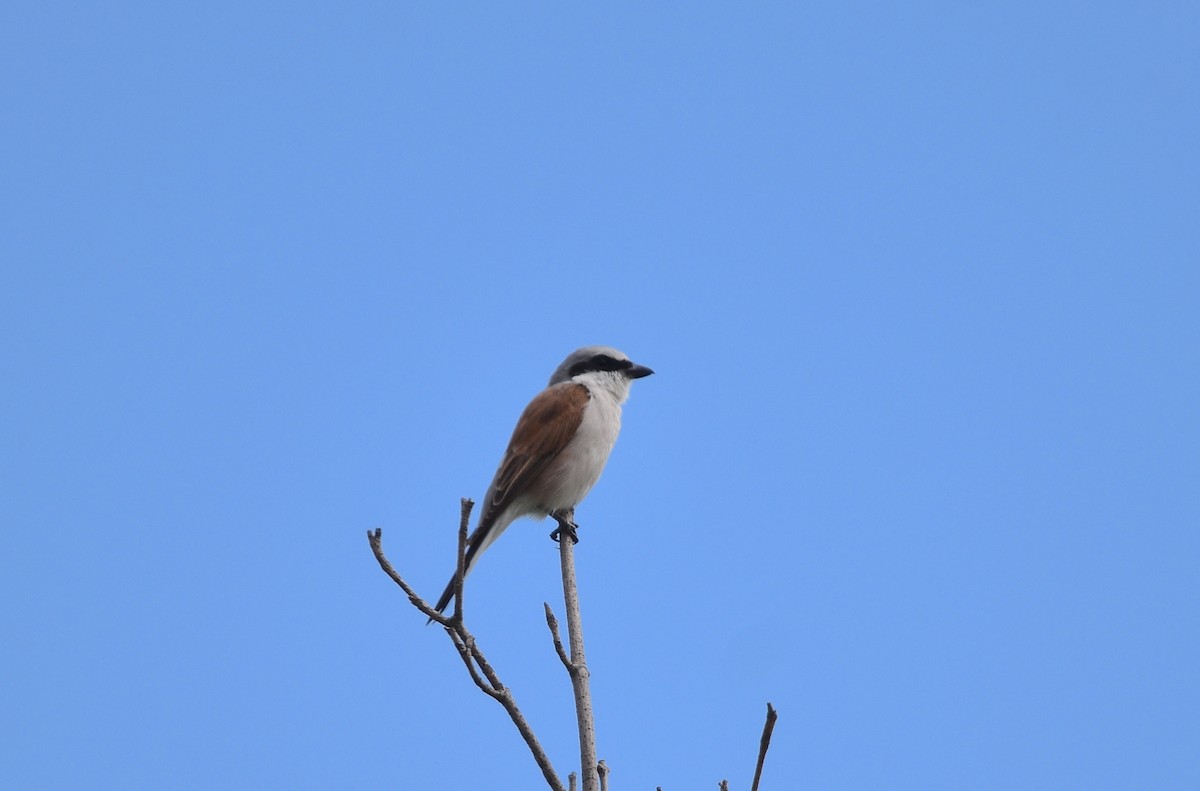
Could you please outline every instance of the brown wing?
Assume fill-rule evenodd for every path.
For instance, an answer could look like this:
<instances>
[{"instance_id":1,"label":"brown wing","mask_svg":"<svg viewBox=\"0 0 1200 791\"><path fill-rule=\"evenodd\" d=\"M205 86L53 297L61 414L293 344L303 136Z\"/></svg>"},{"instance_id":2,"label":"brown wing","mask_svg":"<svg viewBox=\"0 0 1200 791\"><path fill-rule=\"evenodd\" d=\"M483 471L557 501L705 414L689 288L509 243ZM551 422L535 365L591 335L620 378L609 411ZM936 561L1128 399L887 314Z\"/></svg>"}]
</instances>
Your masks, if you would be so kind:
<instances>
[{"instance_id":1,"label":"brown wing","mask_svg":"<svg viewBox=\"0 0 1200 791\"><path fill-rule=\"evenodd\" d=\"M469 538L465 556L466 570L470 569L479 550L488 543L496 520L514 499L524 491L569 442L581 423L584 408L590 397L586 386L566 381L545 389L529 403L518 421L501 464L485 497L479 523ZM436 604L437 611L444 612L454 594L454 581L453 577Z\"/></svg>"},{"instance_id":2,"label":"brown wing","mask_svg":"<svg viewBox=\"0 0 1200 791\"><path fill-rule=\"evenodd\" d=\"M522 414L515 428L504 457L489 490L479 526L488 525L520 494L527 488L573 437L582 420L583 411L590 397L587 388L582 384L567 382L547 388L532 400Z\"/></svg>"}]
</instances>

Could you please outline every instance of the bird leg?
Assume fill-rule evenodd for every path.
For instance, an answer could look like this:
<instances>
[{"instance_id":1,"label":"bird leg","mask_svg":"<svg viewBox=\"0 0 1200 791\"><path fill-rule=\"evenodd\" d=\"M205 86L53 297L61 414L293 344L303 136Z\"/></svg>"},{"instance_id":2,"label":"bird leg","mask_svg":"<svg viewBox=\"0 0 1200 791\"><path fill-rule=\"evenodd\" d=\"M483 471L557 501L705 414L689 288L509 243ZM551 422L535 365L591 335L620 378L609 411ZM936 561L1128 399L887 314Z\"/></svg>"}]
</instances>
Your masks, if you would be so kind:
<instances>
[{"instance_id":1,"label":"bird leg","mask_svg":"<svg viewBox=\"0 0 1200 791\"><path fill-rule=\"evenodd\" d=\"M560 540L561 535L565 533L576 545L580 541L577 532L578 526L573 522L574 508L567 508L551 513L550 516L558 523L558 527L550 533L551 539L557 542Z\"/></svg>"}]
</instances>

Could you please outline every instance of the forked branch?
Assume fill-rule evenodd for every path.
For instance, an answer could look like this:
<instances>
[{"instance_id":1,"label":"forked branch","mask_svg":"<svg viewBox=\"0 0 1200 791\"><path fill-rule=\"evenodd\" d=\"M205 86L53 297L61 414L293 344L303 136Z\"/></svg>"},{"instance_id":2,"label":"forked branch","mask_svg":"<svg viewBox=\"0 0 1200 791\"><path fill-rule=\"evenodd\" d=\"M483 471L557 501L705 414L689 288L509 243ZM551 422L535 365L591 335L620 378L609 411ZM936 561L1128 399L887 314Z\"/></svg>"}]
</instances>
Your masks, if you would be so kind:
<instances>
[{"instance_id":1,"label":"forked branch","mask_svg":"<svg viewBox=\"0 0 1200 791\"><path fill-rule=\"evenodd\" d=\"M455 580L455 607L453 616L448 617L438 612L416 593L393 567L382 549L382 529L367 532L370 546L381 568L404 592L412 604L433 622L440 624L446 631L475 684L486 694L501 704L525 741L551 789L555 791L567 791L554 770L549 759L517 705L510 690L504 686L479 647L474 637L465 626L463 618L463 584L467 530L473 501L464 497L461 504L461 515L458 539L458 553Z\"/></svg>"},{"instance_id":2,"label":"forked branch","mask_svg":"<svg viewBox=\"0 0 1200 791\"><path fill-rule=\"evenodd\" d=\"M461 503L461 515L458 536L456 572L453 583L455 604L452 617L440 613L413 590L389 562L382 548L382 529L368 531L369 544L381 568L404 592L412 604L432 622L436 622L444 628L473 681L480 690L501 704L525 741L552 791L567 791L555 772L547 756L516 703L510 690L506 688L465 625L463 615L463 584L468 525L473 502L465 497ZM547 603L545 607L546 619L558 657L570 675L575 694L580 741L583 791L607 791L608 768L603 761L596 761L595 739L589 687L589 673L585 659L573 554L575 526L572 521L573 513L554 514L559 523L560 553L568 625L569 653L559 634L558 622ZM768 702L766 720L760 741L758 757L751 791L758 791L764 764L777 716L776 710ZM577 776L570 773L570 791L575 791ZM728 790L728 782L722 780L719 788Z\"/></svg>"}]
</instances>

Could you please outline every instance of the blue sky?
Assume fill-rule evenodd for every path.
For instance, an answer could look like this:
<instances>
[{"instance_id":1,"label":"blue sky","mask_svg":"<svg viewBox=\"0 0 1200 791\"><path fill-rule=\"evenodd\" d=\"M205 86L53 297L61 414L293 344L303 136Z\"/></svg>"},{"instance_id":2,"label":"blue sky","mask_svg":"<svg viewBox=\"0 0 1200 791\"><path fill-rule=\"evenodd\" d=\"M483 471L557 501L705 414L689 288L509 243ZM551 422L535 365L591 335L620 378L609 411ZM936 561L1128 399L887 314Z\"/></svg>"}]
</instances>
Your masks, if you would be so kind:
<instances>
[{"instance_id":1,"label":"blue sky","mask_svg":"<svg viewBox=\"0 0 1200 791\"><path fill-rule=\"evenodd\" d=\"M500 708L472 687L446 638L416 613L373 563L364 533L381 526L391 559L417 588L436 597L452 568L458 497L481 497L518 413L566 353L583 344L613 344L658 372L635 386L609 470L580 510L579 571L599 736L614 788L748 788L766 701L781 712L763 788L928 789L1197 788L1200 784L1200 535L1200 154L1200 11L1190 3L823 4L357 5L7 3L0 13L0 256L0 510L4 695L0 786L19 788L537 788L542 779ZM540 603L561 598L549 525L519 522L490 550L469 582L469 622L565 776L576 760L569 685L546 636Z\"/></svg>"}]
</instances>

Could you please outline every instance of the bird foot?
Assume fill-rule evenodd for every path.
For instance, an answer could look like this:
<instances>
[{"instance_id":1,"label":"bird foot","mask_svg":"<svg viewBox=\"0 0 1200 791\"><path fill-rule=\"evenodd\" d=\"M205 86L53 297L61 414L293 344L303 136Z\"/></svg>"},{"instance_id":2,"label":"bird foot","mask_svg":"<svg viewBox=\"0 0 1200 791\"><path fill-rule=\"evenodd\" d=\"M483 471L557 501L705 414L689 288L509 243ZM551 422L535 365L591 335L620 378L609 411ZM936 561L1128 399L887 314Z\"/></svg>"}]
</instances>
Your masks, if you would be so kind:
<instances>
[{"instance_id":1,"label":"bird foot","mask_svg":"<svg viewBox=\"0 0 1200 791\"><path fill-rule=\"evenodd\" d=\"M557 528L549 534L551 539L558 542L563 534L567 535L575 545L580 542L577 531L578 526L573 521L573 509L566 512L558 512L551 514L558 524Z\"/></svg>"}]
</instances>

